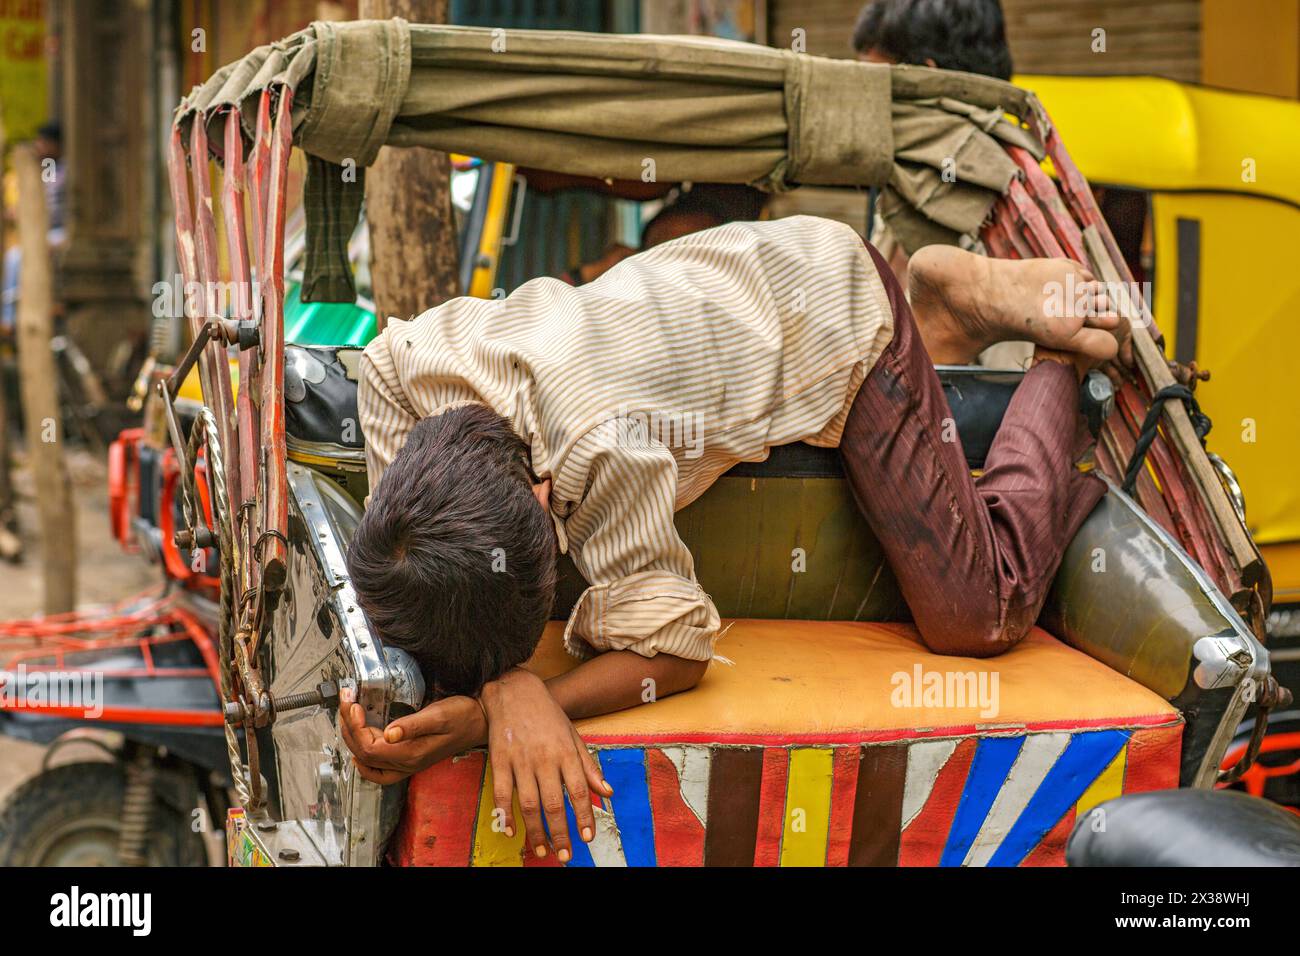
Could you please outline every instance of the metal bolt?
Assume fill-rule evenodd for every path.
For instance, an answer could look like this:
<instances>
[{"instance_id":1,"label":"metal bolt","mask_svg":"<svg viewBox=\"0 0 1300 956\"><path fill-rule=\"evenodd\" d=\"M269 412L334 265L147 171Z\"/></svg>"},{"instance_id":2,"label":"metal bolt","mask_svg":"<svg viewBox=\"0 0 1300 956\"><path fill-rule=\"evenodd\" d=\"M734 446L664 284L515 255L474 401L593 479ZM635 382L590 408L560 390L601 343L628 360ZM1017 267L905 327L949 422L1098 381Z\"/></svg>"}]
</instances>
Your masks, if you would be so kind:
<instances>
[{"instance_id":1,"label":"metal bolt","mask_svg":"<svg viewBox=\"0 0 1300 956\"><path fill-rule=\"evenodd\" d=\"M264 821L257 824L256 827L260 832L272 832L278 830L278 824L273 821Z\"/></svg>"},{"instance_id":2,"label":"metal bolt","mask_svg":"<svg viewBox=\"0 0 1300 956\"><path fill-rule=\"evenodd\" d=\"M301 858L298 850L290 848L279 850L279 858L287 862L296 862Z\"/></svg>"}]
</instances>

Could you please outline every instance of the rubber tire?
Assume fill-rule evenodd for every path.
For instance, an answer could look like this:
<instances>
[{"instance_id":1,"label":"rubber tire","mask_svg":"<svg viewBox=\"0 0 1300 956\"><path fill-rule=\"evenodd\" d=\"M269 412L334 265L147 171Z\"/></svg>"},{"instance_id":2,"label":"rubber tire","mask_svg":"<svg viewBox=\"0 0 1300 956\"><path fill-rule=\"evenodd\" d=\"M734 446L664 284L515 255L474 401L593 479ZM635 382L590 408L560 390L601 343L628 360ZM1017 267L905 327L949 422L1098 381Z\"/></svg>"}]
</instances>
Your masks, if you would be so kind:
<instances>
[{"instance_id":1,"label":"rubber tire","mask_svg":"<svg viewBox=\"0 0 1300 956\"><path fill-rule=\"evenodd\" d=\"M0 813L0 867L41 865L48 848L46 844L64 829L74 833L78 820L98 821L97 831L118 833L125 788L125 774L120 764L103 762L87 762L57 766L27 781L11 794ZM190 818L157 796L148 848L150 866L207 866L206 848L201 835L192 831ZM117 865L115 845L110 859L103 859L104 865Z\"/></svg>"}]
</instances>

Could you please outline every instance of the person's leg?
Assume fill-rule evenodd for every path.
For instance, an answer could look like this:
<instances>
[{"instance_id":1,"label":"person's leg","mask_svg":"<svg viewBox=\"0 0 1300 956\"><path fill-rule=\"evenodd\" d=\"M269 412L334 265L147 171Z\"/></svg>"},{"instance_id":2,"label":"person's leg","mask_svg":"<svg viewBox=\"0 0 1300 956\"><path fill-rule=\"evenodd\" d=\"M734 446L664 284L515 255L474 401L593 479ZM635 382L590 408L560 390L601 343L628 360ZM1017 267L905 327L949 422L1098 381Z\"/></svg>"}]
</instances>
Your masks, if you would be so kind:
<instances>
[{"instance_id":1,"label":"person's leg","mask_svg":"<svg viewBox=\"0 0 1300 956\"><path fill-rule=\"evenodd\" d=\"M909 270L909 302L924 344L934 364L971 364L982 350L1003 342L1029 340L1054 350L1081 353L1100 361L1115 357L1117 349L1115 334L1121 320L1111 304L1105 284L1095 279L1086 268L1065 258L1043 258L1023 260L994 259L942 244L921 248L911 260Z\"/></svg>"},{"instance_id":2,"label":"person's leg","mask_svg":"<svg viewBox=\"0 0 1300 956\"><path fill-rule=\"evenodd\" d=\"M1012 399L978 481L971 476L959 441L953 435L950 409L903 292L876 249L869 247L894 311L895 336L861 386L849 414L841 442L842 457L857 503L880 541L926 645L934 652L984 657L1000 653L1019 641L1034 624L1065 547L1106 489L1099 479L1081 474L1072 466L1079 432L1078 381L1073 367L1046 361L1029 370Z\"/></svg>"}]
</instances>

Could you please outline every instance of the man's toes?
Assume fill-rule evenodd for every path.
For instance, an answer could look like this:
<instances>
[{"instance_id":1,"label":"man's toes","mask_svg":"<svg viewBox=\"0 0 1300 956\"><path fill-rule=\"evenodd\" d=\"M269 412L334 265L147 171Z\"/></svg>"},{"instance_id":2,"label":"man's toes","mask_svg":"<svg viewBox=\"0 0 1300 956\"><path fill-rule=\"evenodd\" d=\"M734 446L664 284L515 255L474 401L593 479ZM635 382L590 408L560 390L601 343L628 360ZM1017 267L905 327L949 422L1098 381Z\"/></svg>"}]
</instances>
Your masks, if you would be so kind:
<instances>
[{"instance_id":1,"label":"man's toes","mask_svg":"<svg viewBox=\"0 0 1300 956\"><path fill-rule=\"evenodd\" d=\"M1098 362L1108 361L1116 357L1118 350L1118 341L1111 332L1100 329L1083 328L1074 335L1070 348Z\"/></svg>"}]
</instances>

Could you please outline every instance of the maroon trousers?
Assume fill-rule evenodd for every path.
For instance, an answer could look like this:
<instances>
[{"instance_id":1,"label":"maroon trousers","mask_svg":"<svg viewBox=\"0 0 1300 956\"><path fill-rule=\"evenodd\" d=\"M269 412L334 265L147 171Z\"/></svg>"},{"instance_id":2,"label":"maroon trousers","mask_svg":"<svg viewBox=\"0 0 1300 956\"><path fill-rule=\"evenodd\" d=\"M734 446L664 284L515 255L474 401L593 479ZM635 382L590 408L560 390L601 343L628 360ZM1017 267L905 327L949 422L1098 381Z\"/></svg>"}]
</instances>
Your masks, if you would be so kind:
<instances>
[{"instance_id":1,"label":"maroon trousers","mask_svg":"<svg viewBox=\"0 0 1300 956\"><path fill-rule=\"evenodd\" d=\"M1036 620L1067 545L1105 492L1104 482L1073 467L1080 426L1077 379L1072 368L1048 361L1031 368L1014 394L978 480L972 477L951 424L951 412L900 285L879 252L867 245L886 287L895 322L894 338L863 383L848 416L841 443L843 462L858 505L881 543L925 644L936 653L983 657L1002 653L1025 636Z\"/></svg>"}]
</instances>

